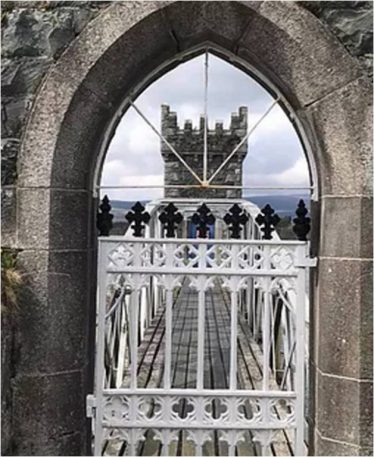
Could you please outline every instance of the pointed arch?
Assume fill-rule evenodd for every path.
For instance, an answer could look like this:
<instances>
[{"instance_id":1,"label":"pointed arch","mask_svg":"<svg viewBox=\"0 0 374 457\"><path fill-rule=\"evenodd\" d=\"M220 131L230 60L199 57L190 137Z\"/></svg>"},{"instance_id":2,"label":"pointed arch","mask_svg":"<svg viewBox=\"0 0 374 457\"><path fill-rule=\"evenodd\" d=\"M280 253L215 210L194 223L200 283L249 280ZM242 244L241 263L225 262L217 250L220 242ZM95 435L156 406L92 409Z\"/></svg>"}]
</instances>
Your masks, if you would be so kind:
<instances>
[{"instance_id":1,"label":"pointed arch","mask_svg":"<svg viewBox=\"0 0 374 457\"><path fill-rule=\"evenodd\" d=\"M95 242L93 219L95 204L92 193L101 144L107 140L102 134L118 114L120 101L146 78L149 84L163 64L170 69L180 55L207 41L248 68L253 68L282 93L309 145L318 178L320 203L313 209L316 217L321 212L321 225L313 235L314 250L320 255L317 274L312 279L312 403L313 441L319 454L347 452L359 455L369 447L371 424L370 414L362 401L369 389L366 348L370 346L369 330L365 326L365 317L371 308L366 289L370 270L368 245L372 235L364 216L371 210L371 174L369 170L371 139L371 85L354 60L317 19L294 2L114 2L89 24L49 71L35 100L21 147L17 196L17 243L22 250L20 259L34 286L33 306L23 311L20 321L22 339L15 386L14 423L18 428L16 447L20 453L59 454L63 442L65 453L86 454L86 424L84 402L92 380L92 349L95 314L93 309ZM347 276L355 279L356 288L345 286ZM340 346L342 328L348 344ZM339 397L346 391L344 405ZM334 324L337 315L342 325ZM352 316L352 309L361 310ZM34 351L26 350L31 343Z\"/></svg>"}]
</instances>

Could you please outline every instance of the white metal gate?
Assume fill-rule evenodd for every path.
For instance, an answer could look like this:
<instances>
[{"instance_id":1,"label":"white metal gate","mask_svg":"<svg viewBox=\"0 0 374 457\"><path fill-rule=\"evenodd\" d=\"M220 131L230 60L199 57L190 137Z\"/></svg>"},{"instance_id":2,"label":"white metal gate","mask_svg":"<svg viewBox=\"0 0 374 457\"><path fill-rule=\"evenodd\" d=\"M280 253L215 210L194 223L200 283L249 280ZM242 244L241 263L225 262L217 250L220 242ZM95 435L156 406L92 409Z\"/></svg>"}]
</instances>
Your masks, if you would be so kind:
<instances>
[{"instance_id":1,"label":"white metal gate","mask_svg":"<svg viewBox=\"0 0 374 457\"><path fill-rule=\"evenodd\" d=\"M170 455L173 443L182 431L192 444L194 455L203 455L203 448L214 433L219 434L219 440L225 443L228 455L235 455L237 444L251 437L261 455L271 455L273 443L286 433L291 438L294 455L305 455L304 439L305 315L306 283L306 270L310 264L307 241L137 238L128 239L112 236L99 238L98 289L98 315L96 347L95 393L88 397L88 416L93 418L94 450L95 456L111 453L104 448L110 442L122 442L122 454L137 455L139 446L146 439L148 431L160 443L162 455ZM194 388L179 389L173 387L171 380L173 302L185 281L196 291L198 312L196 382ZM219 287L228 299L231 317L228 389L208 389L204 387L204 366L206 359L204 347L206 293L214 287ZM138 349L143 330L139 323L139 313L145 314L144 319L150 321L152 317L144 306L146 302L156 303L156 307L164 307L165 319L163 374L160 387L144 388L138 386ZM243 315L254 337L260 335L262 366L262 378L253 390L238 385L238 321ZM282 348L275 354L276 340L274 329L277 319L283 320ZM113 371L106 362L108 349L115 340L117 358ZM274 356L283 358L282 382L276 382ZM115 374L128 369L128 378L126 382ZM281 299L284 311L277 314L276 305ZM188 406L181 415L178 406L182 402ZM112 337L116 332L124 337L116 340ZM118 290L113 300L109 300L114 289Z\"/></svg>"}]
</instances>

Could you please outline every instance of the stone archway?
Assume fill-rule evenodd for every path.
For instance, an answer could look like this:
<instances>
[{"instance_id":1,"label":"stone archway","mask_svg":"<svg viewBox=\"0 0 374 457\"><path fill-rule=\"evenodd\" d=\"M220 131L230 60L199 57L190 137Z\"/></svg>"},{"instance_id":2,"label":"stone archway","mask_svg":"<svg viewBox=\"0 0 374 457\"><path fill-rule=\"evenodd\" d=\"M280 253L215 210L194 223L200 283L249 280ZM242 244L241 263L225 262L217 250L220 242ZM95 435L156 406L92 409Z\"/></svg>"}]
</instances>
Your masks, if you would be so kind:
<instances>
[{"instance_id":1,"label":"stone archway","mask_svg":"<svg viewBox=\"0 0 374 457\"><path fill-rule=\"evenodd\" d=\"M312 15L293 2L148 2L115 2L89 24L50 70L38 94L23 140L19 164L19 186L17 192L18 246L23 248L20 258L34 285L30 305L24 309L21 324L22 343L14 387L14 425L17 429L17 453L72 455L86 454L85 394L91 389L92 330L94 317L94 267L95 253L93 176L103 135L120 101L141 80L167 59L206 40L232 52L255 66L283 92L303 125L313 151L320 182L320 202L313 211L321 216L320 230L316 229L312 238L320 261L312 285L312 415L313 425L312 447L317 455L339 454L360 455L367 453L371 445L370 390L371 362L370 311L370 244L371 174L369 169L371 140L370 104L371 86L353 59Z\"/></svg>"}]
</instances>

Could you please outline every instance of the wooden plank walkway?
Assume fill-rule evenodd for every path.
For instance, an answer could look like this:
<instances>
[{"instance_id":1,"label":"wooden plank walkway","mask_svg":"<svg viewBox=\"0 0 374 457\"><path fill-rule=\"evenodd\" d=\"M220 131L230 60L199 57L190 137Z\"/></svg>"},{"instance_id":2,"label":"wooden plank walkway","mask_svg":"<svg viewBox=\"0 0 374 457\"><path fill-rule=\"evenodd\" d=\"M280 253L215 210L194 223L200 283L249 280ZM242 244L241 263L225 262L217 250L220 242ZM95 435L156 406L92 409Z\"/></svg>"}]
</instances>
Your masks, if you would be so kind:
<instances>
[{"instance_id":1,"label":"wooden plank walkway","mask_svg":"<svg viewBox=\"0 0 374 457\"><path fill-rule=\"evenodd\" d=\"M229 375L230 343L230 320L229 297L222 289L217 279L215 287L206 291L205 308L205 339L204 388L213 389L228 389ZM173 310L172 355L172 388L196 388L197 364L198 295L190 286L187 278L174 301ZM138 352L138 388L151 388L162 387L163 377L165 321L164 323L164 309L160 308L152 323L146 331ZM261 359L261 350L251 337L248 326L239 314L238 319L238 369L237 380L239 389L261 389L262 376ZM168 452L169 456L184 456L195 455L193 445L187 440L186 432L180 431L177 442L170 445ZM228 455L228 447L220 438L220 432L212 432L212 441L203 446L203 455L212 455L221 456ZM139 446L137 455L162 455L161 444L155 438L151 430L146 433L145 439ZM236 456L254 456L260 454L258 445L254 444L249 430L243 441L236 446ZM272 447L272 455L292 455L288 437L285 432L279 432L275 443ZM125 455L127 444L110 442L104 455ZM186 405L181 401L179 413L183 418L186 414ZM219 415L219 404L212 402L213 414ZM154 405L149 404L149 415L153 414ZM124 387L128 387L129 379L124 379ZM251 415L250 411L244 413Z\"/></svg>"}]
</instances>

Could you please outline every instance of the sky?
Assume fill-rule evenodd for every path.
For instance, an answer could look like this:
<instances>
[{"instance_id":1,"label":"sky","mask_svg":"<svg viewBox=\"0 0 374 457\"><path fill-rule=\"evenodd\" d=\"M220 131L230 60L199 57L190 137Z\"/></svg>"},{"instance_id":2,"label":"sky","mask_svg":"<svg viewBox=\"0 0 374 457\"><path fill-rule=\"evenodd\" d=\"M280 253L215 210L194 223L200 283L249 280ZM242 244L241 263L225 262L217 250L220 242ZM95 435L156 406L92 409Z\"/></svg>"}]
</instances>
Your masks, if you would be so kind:
<instances>
[{"instance_id":1,"label":"sky","mask_svg":"<svg viewBox=\"0 0 374 457\"><path fill-rule=\"evenodd\" d=\"M295 130L282 109L277 104L251 135L248 142L248 151L243 168L243 186L309 186L308 167L303 150ZM123 115L109 146L103 168L101 185L121 186L126 185L163 185L164 168L160 152L160 139L132 107ZM182 128L186 119L191 119L194 127L198 125L200 116L204 111L204 55L200 55L178 66L150 85L135 101L136 105L154 125L157 129L161 131L161 104L169 104L171 110L177 112L178 123ZM208 126L213 129L216 121L224 121L224 128L228 128L232 112L237 112L240 106L248 106L248 130L256 123L273 102L272 96L251 77L222 59L210 54L209 58L208 87ZM105 190L110 199L123 200L146 200L163 197L163 189L122 189L120 190ZM248 191L243 194L266 194L271 192L265 191Z\"/></svg>"}]
</instances>

